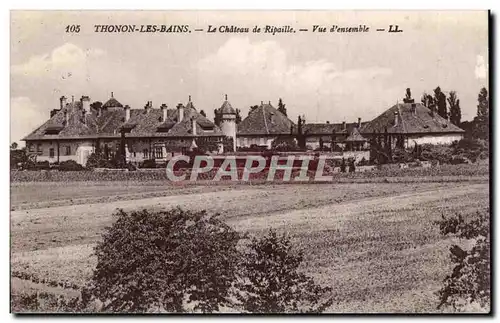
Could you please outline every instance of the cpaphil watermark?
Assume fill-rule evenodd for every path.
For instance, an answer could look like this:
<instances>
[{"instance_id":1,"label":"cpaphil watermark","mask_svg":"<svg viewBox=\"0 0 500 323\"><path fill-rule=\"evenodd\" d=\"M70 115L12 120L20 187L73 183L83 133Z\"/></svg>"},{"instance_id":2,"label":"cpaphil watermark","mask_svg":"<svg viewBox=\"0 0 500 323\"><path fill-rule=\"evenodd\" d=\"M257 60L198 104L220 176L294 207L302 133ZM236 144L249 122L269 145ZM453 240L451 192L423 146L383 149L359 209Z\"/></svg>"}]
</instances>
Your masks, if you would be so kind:
<instances>
[{"instance_id":1,"label":"cpaphil watermark","mask_svg":"<svg viewBox=\"0 0 500 323\"><path fill-rule=\"evenodd\" d=\"M166 167L166 172L168 179L175 182L180 181L191 181L204 180L219 181L223 180L238 181L248 181L253 179L257 179L269 181L308 181L312 180L317 181L332 181L333 177L331 174L332 167L327 165L329 160L332 161L336 158L332 156L322 155L318 156L306 155L273 156L269 158L260 155L238 156L204 156L200 155L192 158L185 155L178 155L169 160ZM181 161L189 167L179 167ZM329 171L330 175L325 174L327 167Z\"/></svg>"}]
</instances>

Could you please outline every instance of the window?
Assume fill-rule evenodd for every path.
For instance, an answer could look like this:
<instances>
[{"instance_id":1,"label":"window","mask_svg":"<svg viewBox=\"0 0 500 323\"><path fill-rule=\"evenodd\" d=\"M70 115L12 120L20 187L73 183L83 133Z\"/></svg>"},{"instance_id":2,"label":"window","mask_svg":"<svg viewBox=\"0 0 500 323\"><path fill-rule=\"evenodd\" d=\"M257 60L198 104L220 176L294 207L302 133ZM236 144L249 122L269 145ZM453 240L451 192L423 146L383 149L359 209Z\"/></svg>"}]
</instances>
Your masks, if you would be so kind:
<instances>
[{"instance_id":1,"label":"window","mask_svg":"<svg viewBox=\"0 0 500 323\"><path fill-rule=\"evenodd\" d=\"M71 147L70 146L66 146L66 155L71 155Z\"/></svg>"},{"instance_id":2,"label":"window","mask_svg":"<svg viewBox=\"0 0 500 323\"><path fill-rule=\"evenodd\" d=\"M49 148L49 156L50 158L54 158L55 154L54 153L54 148Z\"/></svg>"},{"instance_id":3,"label":"window","mask_svg":"<svg viewBox=\"0 0 500 323\"><path fill-rule=\"evenodd\" d=\"M43 145L39 143L38 145L37 143L37 151L38 153L42 153L43 151L42 146Z\"/></svg>"},{"instance_id":4,"label":"window","mask_svg":"<svg viewBox=\"0 0 500 323\"><path fill-rule=\"evenodd\" d=\"M34 152L35 148L34 149L34 144L32 143L30 143L28 147L29 151L30 152Z\"/></svg>"},{"instance_id":5,"label":"window","mask_svg":"<svg viewBox=\"0 0 500 323\"><path fill-rule=\"evenodd\" d=\"M144 149L143 152L143 158L148 158L148 149Z\"/></svg>"},{"instance_id":6,"label":"window","mask_svg":"<svg viewBox=\"0 0 500 323\"><path fill-rule=\"evenodd\" d=\"M157 146L156 148L155 146L155 157L156 159L160 159L163 158L163 150L161 146Z\"/></svg>"},{"instance_id":7,"label":"window","mask_svg":"<svg viewBox=\"0 0 500 323\"><path fill-rule=\"evenodd\" d=\"M135 151L132 153L134 158L136 157L136 152Z\"/></svg>"}]
</instances>

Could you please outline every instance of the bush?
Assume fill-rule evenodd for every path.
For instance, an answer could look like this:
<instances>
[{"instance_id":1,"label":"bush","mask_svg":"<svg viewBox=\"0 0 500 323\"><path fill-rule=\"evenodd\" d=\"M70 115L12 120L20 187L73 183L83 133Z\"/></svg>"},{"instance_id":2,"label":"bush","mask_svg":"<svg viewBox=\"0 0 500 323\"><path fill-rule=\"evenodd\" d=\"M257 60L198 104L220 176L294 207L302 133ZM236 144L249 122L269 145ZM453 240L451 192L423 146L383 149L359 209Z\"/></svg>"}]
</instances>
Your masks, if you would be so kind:
<instances>
[{"instance_id":1,"label":"bush","mask_svg":"<svg viewBox=\"0 0 500 323\"><path fill-rule=\"evenodd\" d=\"M489 158L489 145L488 141L484 140L476 139L464 139L455 142L450 146L453 150L453 154L458 156L455 158L460 158L468 160L475 162L478 160L485 159Z\"/></svg>"},{"instance_id":2,"label":"bush","mask_svg":"<svg viewBox=\"0 0 500 323\"><path fill-rule=\"evenodd\" d=\"M256 313L314 312L322 312L333 303L332 299L324 296L331 292L331 288L316 285L312 279L297 270L303 259L303 253L293 251L290 239L285 235L279 236L274 230L270 230L268 234L259 239L253 238L248 249L242 256L241 268L239 272L240 280L236 285L239 292L236 296L245 311Z\"/></svg>"},{"instance_id":3,"label":"bush","mask_svg":"<svg viewBox=\"0 0 500 323\"><path fill-rule=\"evenodd\" d=\"M211 312L218 310L219 306L229 304L230 288L234 280L238 253L236 247L240 238L238 233L215 216L208 216L205 211L197 212L184 211L180 209L173 209L169 211L151 212L146 210L128 213L120 210L115 214L116 222L105 231L102 241L96 246L97 262L89 290L94 297L104 303L103 311L124 312L143 312L154 311L183 312L187 310L185 302L194 304L194 311Z\"/></svg>"},{"instance_id":4,"label":"bush","mask_svg":"<svg viewBox=\"0 0 500 323\"><path fill-rule=\"evenodd\" d=\"M471 305L478 304L483 308L489 309L491 300L490 293L490 258L489 209L478 212L473 219L467 222L461 214L447 219L443 216L442 220L437 222L443 235L452 235L457 237L463 241L467 240L474 243L468 248L454 244L450 249L450 257L454 265L452 273L447 276L444 281L444 285L439 292L440 302L437 308L441 308L444 305L451 306L455 309L462 310Z\"/></svg>"},{"instance_id":5,"label":"bush","mask_svg":"<svg viewBox=\"0 0 500 323\"><path fill-rule=\"evenodd\" d=\"M155 159L147 159L149 160L144 160L140 165L139 167L142 168L156 168L156 163Z\"/></svg>"},{"instance_id":6,"label":"bush","mask_svg":"<svg viewBox=\"0 0 500 323\"><path fill-rule=\"evenodd\" d=\"M271 149L274 151L281 152L298 151L299 147L295 139L296 138L286 137L279 137L275 139L274 139L271 144Z\"/></svg>"},{"instance_id":7,"label":"bush","mask_svg":"<svg viewBox=\"0 0 500 323\"><path fill-rule=\"evenodd\" d=\"M60 162L58 168L60 171L80 171L84 169L84 167L73 160L69 160L67 161Z\"/></svg>"},{"instance_id":8,"label":"bush","mask_svg":"<svg viewBox=\"0 0 500 323\"><path fill-rule=\"evenodd\" d=\"M437 161L441 164L449 164L452 158L453 153L453 149L449 146L443 145L439 145L425 144L420 146L420 152L421 150L420 157L421 159L427 161Z\"/></svg>"},{"instance_id":9,"label":"bush","mask_svg":"<svg viewBox=\"0 0 500 323\"><path fill-rule=\"evenodd\" d=\"M32 313L36 312L43 313L56 313L60 312L69 313L79 313L86 312L91 313L95 312L98 307L95 303L91 303L88 294L83 289L80 297L73 297L68 299L63 296L48 292L38 292L26 293L24 292L20 294L11 296L11 310L15 313Z\"/></svg>"}]
</instances>

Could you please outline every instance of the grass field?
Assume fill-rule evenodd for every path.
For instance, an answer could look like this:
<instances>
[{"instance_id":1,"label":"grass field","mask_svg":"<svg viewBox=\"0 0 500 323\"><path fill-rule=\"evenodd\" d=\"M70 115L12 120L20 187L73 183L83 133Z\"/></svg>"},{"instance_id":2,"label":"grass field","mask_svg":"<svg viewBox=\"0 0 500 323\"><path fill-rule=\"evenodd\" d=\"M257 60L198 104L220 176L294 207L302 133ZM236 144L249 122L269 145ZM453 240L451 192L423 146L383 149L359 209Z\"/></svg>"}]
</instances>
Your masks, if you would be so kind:
<instances>
[{"instance_id":1,"label":"grass field","mask_svg":"<svg viewBox=\"0 0 500 323\"><path fill-rule=\"evenodd\" d=\"M133 183L124 181L73 183L61 182L11 183L11 271L47 281L61 281L80 286L89 278L95 265L92 249L104 227L113 223L112 213L118 208L128 210L140 208L168 208L178 206L188 209L207 209L212 212L219 212L235 229L257 235L272 227L289 233L297 246L305 251L306 260L302 269L322 284L333 287L336 303L330 308L329 312L435 312L438 298L435 294L451 265L448 256L448 249L451 241L442 237L433 221L457 212L468 214L489 205L489 185L486 178L469 181L427 182L419 183L418 178L414 181L391 183L300 184L272 185L165 186L163 182ZM11 293L35 290L48 290L70 294L75 290L52 287L24 279L12 278Z\"/></svg>"}]
</instances>

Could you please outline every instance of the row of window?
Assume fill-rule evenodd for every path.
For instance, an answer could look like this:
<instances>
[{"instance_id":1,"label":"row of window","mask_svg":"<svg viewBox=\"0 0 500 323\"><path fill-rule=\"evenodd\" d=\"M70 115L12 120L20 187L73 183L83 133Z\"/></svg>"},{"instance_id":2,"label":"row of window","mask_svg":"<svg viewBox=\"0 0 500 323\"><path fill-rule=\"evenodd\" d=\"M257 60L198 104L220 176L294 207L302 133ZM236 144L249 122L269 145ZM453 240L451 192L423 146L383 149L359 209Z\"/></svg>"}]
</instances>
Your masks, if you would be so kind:
<instances>
[{"instance_id":1,"label":"row of window","mask_svg":"<svg viewBox=\"0 0 500 323\"><path fill-rule=\"evenodd\" d=\"M155 147L154 147L151 155L149 150L147 149L143 149L143 156L146 158L151 158L160 159L164 158L164 151L162 146L157 146ZM65 150L65 155L71 155L71 147L66 145L63 149ZM49 157L54 159L55 155L55 149L53 148L49 148ZM43 152L42 144L37 144L36 147L36 152L41 153ZM31 143L28 147L30 153L31 152L35 152L35 144ZM104 150L105 152L109 150L109 148L107 144L104 145ZM131 153L133 157L136 157L136 153L135 151Z\"/></svg>"},{"instance_id":2,"label":"row of window","mask_svg":"<svg viewBox=\"0 0 500 323\"><path fill-rule=\"evenodd\" d=\"M71 148L70 146L66 146L63 148L65 152L65 155L71 155ZM43 153L43 149L42 144L37 144L36 147L36 152L39 153ZM33 144L29 144L28 148L29 152L35 152L35 145ZM55 153L55 149L53 148L49 148L49 155L50 157L54 157Z\"/></svg>"}]
</instances>

